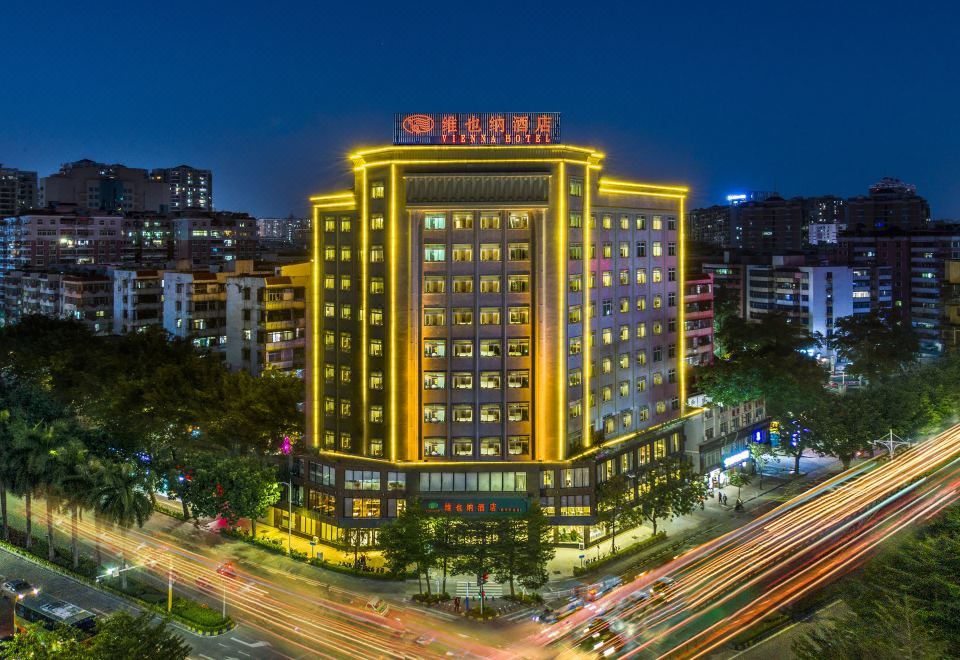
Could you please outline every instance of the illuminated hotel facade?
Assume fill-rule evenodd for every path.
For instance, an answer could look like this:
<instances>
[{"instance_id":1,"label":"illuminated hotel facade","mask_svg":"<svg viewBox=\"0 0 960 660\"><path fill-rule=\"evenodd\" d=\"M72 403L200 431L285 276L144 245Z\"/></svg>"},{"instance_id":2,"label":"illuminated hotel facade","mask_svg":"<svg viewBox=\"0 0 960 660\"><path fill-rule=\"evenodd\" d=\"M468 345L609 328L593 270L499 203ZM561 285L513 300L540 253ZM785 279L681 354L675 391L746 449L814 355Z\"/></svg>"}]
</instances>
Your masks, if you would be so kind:
<instances>
[{"instance_id":1,"label":"illuminated hotel facade","mask_svg":"<svg viewBox=\"0 0 960 660\"><path fill-rule=\"evenodd\" d=\"M524 511L537 500L558 527L558 541L597 541L604 533L594 527L597 483L620 472L633 476L662 457L683 451L684 378L683 223L686 188L619 180L603 174L603 153L559 143L559 115L528 114L523 131L511 134L518 115L418 115L397 117L395 145L352 153L353 189L314 196L312 282L308 317L307 438L294 463L295 531L335 542L345 527L375 528L396 515L413 497L437 515ZM274 524L286 526L285 512L275 509Z\"/></svg>"}]
</instances>

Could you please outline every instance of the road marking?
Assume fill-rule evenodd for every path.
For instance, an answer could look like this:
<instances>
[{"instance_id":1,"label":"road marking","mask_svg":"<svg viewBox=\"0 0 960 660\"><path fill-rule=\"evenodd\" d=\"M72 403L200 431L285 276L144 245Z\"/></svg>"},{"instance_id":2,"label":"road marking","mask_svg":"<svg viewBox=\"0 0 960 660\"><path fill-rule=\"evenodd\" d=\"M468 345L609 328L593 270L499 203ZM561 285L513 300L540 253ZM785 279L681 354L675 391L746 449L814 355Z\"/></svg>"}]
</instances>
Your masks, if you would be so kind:
<instances>
[{"instance_id":1,"label":"road marking","mask_svg":"<svg viewBox=\"0 0 960 660\"><path fill-rule=\"evenodd\" d=\"M238 651L239 654L249 657L251 657L250 654L243 651Z\"/></svg>"},{"instance_id":2,"label":"road marking","mask_svg":"<svg viewBox=\"0 0 960 660\"><path fill-rule=\"evenodd\" d=\"M207 660L215 660L215 659L209 656L204 654L201 654L198 656Z\"/></svg>"},{"instance_id":3,"label":"road marking","mask_svg":"<svg viewBox=\"0 0 960 660\"><path fill-rule=\"evenodd\" d=\"M228 645L224 644L223 643L218 641L217 644L225 648L229 648Z\"/></svg>"},{"instance_id":4,"label":"road marking","mask_svg":"<svg viewBox=\"0 0 960 660\"><path fill-rule=\"evenodd\" d=\"M235 637L230 639L231 641L242 644L249 647L254 648L258 648L268 646L270 646L270 643L265 641L258 641L253 643L242 640Z\"/></svg>"}]
</instances>

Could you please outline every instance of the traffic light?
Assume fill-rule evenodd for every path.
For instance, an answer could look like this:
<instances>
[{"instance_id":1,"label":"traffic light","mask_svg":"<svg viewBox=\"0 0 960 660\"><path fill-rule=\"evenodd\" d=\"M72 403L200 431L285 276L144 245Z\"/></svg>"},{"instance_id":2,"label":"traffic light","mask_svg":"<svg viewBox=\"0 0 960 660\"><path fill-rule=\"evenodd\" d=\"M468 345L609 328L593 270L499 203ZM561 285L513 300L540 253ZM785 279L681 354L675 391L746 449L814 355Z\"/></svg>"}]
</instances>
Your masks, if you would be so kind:
<instances>
[{"instance_id":1,"label":"traffic light","mask_svg":"<svg viewBox=\"0 0 960 660\"><path fill-rule=\"evenodd\" d=\"M484 572L482 578L482 584L486 584L488 582L489 578L489 574L488 572Z\"/></svg>"}]
</instances>

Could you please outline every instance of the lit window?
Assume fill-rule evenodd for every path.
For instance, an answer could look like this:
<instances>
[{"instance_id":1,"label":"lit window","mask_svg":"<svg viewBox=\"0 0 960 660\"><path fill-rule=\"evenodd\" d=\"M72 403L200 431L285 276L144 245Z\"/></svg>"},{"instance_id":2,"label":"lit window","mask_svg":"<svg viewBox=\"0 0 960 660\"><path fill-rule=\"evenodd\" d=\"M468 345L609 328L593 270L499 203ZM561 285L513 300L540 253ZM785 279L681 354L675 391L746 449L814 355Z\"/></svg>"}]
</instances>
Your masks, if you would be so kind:
<instances>
[{"instance_id":1,"label":"lit window","mask_svg":"<svg viewBox=\"0 0 960 660\"><path fill-rule=\"evenodd\" d=\"M371 198L376 199L383 199L385 192L385 187L383 182L373 182L370 187L371 191Z\"/></svg>"},{"instance_id":2,"label":"lit window","mask_svg":"<svg viewBox=\"0 0 960 660\"><path fill-rule=\"evenodd\" d=\"M481 214L480 221L480 230L500 230L500 218L499 214Z\"/></svg>"}]
</instances>

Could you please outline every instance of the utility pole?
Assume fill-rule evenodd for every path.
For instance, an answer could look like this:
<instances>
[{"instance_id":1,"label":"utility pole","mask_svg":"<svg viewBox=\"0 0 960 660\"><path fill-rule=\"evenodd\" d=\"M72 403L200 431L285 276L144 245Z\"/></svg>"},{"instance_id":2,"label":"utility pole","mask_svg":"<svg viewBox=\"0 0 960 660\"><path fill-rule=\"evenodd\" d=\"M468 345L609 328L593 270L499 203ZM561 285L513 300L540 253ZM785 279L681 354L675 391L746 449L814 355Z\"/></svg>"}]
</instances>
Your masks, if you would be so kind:
<instances>
[{"instance_id":1,"label":"utility pole","mask_svg":"<svg viewBox=\"0 0 960 660\"><path fill-rule=\"evenodd\" d=\"M909 440L905 440L893 433L891 428L888 433L871 443L875 446L881 447L888 450L889 457L892 458L897 448L904 447L909 447L913 445L913 442Z\"/></svg>"}]
</instances>

